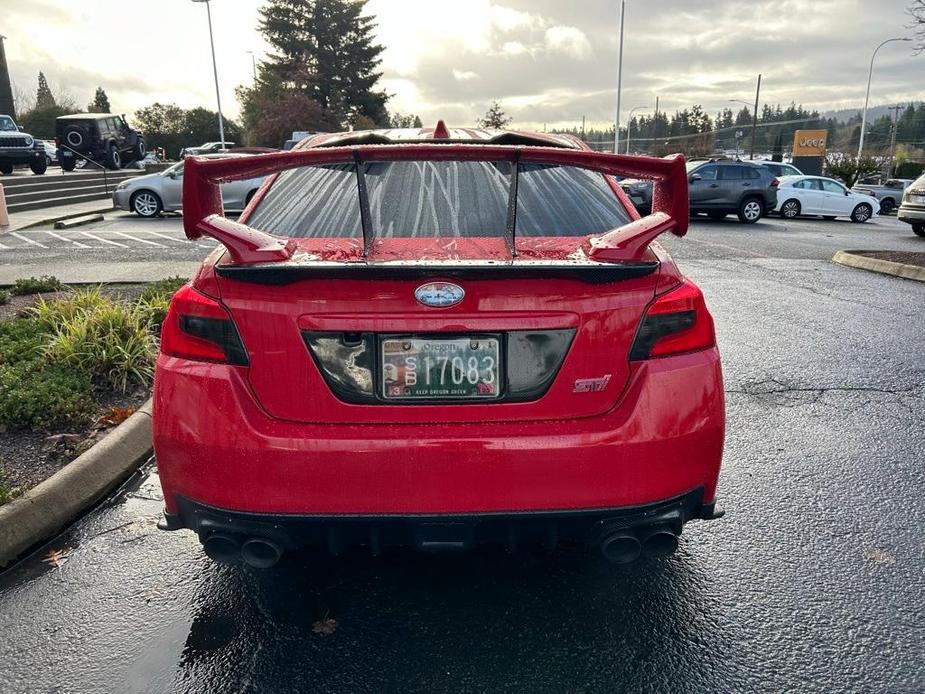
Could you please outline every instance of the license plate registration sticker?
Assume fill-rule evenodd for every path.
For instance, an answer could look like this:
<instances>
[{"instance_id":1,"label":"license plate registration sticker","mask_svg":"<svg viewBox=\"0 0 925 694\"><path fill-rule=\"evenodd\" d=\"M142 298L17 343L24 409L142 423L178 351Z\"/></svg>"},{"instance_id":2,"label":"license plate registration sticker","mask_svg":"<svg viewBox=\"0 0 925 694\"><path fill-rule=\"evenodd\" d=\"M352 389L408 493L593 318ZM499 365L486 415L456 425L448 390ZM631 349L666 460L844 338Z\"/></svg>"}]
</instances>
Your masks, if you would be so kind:
<instances>
[{"instance_id":1,"label":"license plate registration sticker","mask_svg":"<svg viewBox=\"0 0 925 694\"><path fill-rule=\"evenodd\" d=\"M500 394L500 341L498 337L479 336L448 338L428 338L406 337L385 338L381 342L381 391L384 399L476 400L497 398Z\"/></svg>"}]
</instances>

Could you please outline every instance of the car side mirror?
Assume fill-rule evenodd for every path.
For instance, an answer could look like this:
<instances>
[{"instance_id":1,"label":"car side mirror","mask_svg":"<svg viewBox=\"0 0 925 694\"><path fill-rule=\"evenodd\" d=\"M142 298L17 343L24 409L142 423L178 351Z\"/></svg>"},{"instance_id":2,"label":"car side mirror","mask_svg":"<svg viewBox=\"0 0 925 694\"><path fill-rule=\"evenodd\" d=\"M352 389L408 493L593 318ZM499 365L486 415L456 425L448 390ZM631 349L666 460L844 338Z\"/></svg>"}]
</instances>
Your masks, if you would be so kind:
<instances>
[{"instance_id":1,"label":"car side mirror","mask_svg":"<svg viewBox=\"0 0 925 694\"><path fill-rule=\"evenodd\" d=\"M24 127L20 125L17 126L18 130L18 131L22 132L24 131Z\"/></svg>"},{"instance_id":2,"label":"car side mirror","mask_svg":"<svg viewBox=\"0 0 925 694\"><path fill-rule=\"evenodd\" d=\"M697 174L696 173L689 176L689 182L693 183L693 182L697 181L702 180L702 176L699 174Z\"/></svg>"},{"instance_id":3,"label":"car side mirror","mask_svg":"<svg viewBox=\"0 0 925 694\"><path fill-rule=\"evenodd\" d=\"M845 196L849 196L850 195L850 191L849 190L845 190L844 193Z\"/></svg>"}]
</instances>

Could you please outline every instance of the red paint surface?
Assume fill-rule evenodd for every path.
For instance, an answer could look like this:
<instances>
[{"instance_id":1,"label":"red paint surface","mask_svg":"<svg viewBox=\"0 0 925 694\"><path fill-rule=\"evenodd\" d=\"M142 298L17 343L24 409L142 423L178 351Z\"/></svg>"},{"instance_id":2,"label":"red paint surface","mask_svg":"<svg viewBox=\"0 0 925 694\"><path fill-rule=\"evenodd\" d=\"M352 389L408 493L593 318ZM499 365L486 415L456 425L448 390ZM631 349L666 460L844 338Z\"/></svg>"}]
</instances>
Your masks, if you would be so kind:
<instances>
[{"instance_id":1,"label":"red paint surface","mask_svg":"<svg viewBox=\"0 0 925 694\"><path fill-rule=\"evenodd\" d=\"M168 510L175 510L174 494L222 508L253 512L318 514L429 513L575 509L636 505L666 499L704 484L706 502L714 498L723 442L723 391L717 350L640 362L619 404L604 414L580 420L552 420L529 423L383 424L301 424L273 419L253 400L245 368L193 362L162 356L158 361L154 409L154 442Z\"/></svg>"}]
</instances>

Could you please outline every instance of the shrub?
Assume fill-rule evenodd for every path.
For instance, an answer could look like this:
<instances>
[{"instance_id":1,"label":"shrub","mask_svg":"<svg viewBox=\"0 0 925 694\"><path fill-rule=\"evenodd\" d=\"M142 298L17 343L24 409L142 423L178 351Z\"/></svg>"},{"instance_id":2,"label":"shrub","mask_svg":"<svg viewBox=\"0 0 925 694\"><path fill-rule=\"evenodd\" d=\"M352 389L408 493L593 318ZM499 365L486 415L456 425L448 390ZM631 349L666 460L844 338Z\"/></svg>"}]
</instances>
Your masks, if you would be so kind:
<instances>
[{"instance_id":1,"label":"shrub","mask_svg":"<svg viewBox=\"0 0 925 694\"><path fill-rule=\"evenodd\" d=\"M33 309L36 320L51 335L43 351L51 362L78 367L92 377L124 392L130 383L147 384L151 379L157 348L146 315L136 307L123 304L103 296L98 288L76 292L73 296L50 302L41 302Z\"/></svg>"},{"instance_id":2,"label":"shrub","mask_svg":"<svg viewBox=\"0 0 925 694\"><path fill-rule=\"evenodd\" d=\"M4 290L0 290L0 305L6 305L10 299L10 295L9 291Z\"/></svg>"},{"instance_id":3,"label":"shrub","mask_svg":"<svg viewBox=\"0 0 925 694\"><path fill-rule=\"evenodd\" d=\"M153 298L165 298L169 300L175 292L189 281L181 276L172 276L149 284L144 288L139 297L140 300L147 300Z\"/></svg>"},{"instance_id":4,"label":"shrub","mask_svg":"<svg viewBox=\"0 0 925 694\"><path fill-rule=\"evenodd\" d=\"M60 291L65 287L56 277L45 275L38 278L32 277L25 279L19 279L15 281L14 285L10 290L13 295L24 295Z\"/></svg>"},{"instance_id":5,"label":"shrub","mask_svg":"<svg viewBox=\"0 0 925 694\"><path fill-rule=\"evenodd\" d=\"M18 318L13 320L0 322L0 425L12 428L40 428L61 424L86 421L94 405L90 376L63 365L49 364L43 356L47 335L33 318Z\"/></svg>"},{"instance_id":6,"label":"shrub","mask_svg":"<svg viewBox=\"0 0 925 694\"><path fill-rule=\"evenodd\" d=\"M151 330L158 332L166 316L170 300L174 293L187 282L183 277L175 276L158 281L147 286L140 294L136 304L138 310Z\"/></svg>"},{"instance_id":7,"label":"shrub","mask_svg":"<svg viewBox=\"0 0 925 694\"><path fill-rule=\"evenodd\" d=\"M43 365L39 360L18 365L0 364L0 423L12 429L25 428L43 428L68 423L79 423L87 421L95 405L90 379L87 375L66 366L54 365Z\"/></svg>"}]
</instances>

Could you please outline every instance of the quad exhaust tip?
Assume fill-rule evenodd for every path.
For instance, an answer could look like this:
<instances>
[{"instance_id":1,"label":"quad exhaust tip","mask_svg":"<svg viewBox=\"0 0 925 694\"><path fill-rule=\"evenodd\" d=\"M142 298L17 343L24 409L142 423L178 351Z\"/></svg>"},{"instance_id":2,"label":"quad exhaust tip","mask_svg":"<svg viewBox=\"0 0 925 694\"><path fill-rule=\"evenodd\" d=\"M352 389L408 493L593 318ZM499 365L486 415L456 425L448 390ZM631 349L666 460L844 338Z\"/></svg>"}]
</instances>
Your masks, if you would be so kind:
<instances>
[{"instance_id":1,"label":"quad exhaust tip","mask_svg":"<svg viewBox=\"0 0 925 694\"><path fill-rule=\"evenodd\" d=\"M242 559L249 565L256 568L264 569L269 568L277 564L282 555L282 549L275 543L269 540L258 538L251 538L242 545L240 554Z\"/></svg>"},{"instance_id":2,"label":"quad exhaust tip","mask_svg":"<svg viewBox=\"0 0 925 694\"><path fill-rule=\"evenodd\" d=\"M206 554L215 561L223 563L235 563L240 557L241 546L237 539L232 536L221 533L213 533L203 541L203 548Z\"/></svg>"},{"instance_id":3,"label":"quad exhaust tip","mask_svg":"<svg viewBox=\"0 0 925 694\"><path fill-rule=\"evenodd\" d=\"M670 525L662 523L638 528L620 528L606 529L598 536L597 545L604 557L613 564L628 564L643 556L654 558L662 558L667 557L674 553L678 546L678 537Z\"/></svg>"},{"instance_id":4,"label":"quad exhaust tip","mask_svg":"<svg viewBox=\"0 0 925 694\"><path fill-rule=\"evenodd\" d=\"M247 564L255 568L266 569L277 564L283 553L282 548L276 543L270 540L262 538L250 538L241 543L236 537L223 533L212 533L203 542L203 548L208 557L217 562L231 564L236 564L243 560Z\"/></svg>"}]
</instances>

